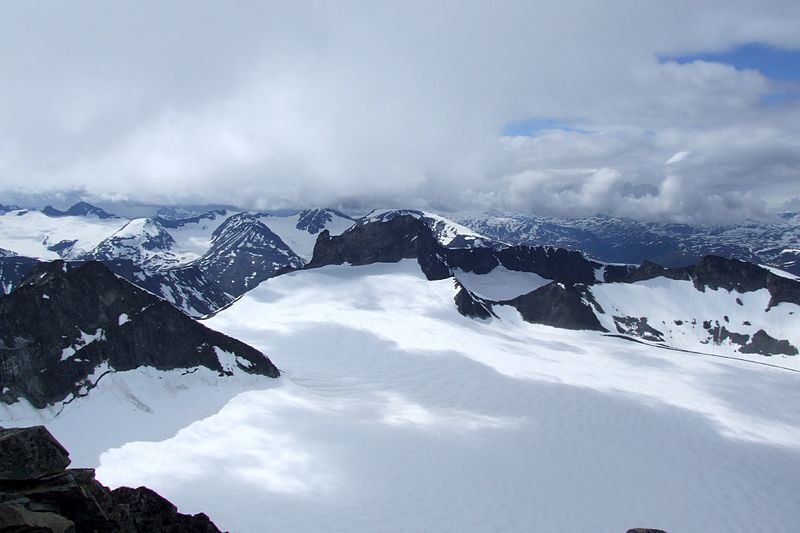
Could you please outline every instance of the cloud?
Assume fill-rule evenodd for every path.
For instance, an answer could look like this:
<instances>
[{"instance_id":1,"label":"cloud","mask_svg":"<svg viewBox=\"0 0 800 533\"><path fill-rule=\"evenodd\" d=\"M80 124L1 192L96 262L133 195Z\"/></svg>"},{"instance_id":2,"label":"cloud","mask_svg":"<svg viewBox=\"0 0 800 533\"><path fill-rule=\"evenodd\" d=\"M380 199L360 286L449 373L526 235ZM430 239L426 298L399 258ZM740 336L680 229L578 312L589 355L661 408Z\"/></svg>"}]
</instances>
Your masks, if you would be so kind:
<instances>
[{"instance_id":1,"label":"cloud","mask_svg":"<svg viewBox=\"0 0 800 533\"><path fill-rule=\"evenodd\" d=\"M0 47L8 52L0 57L5 82L0 90L0 191L79 190L89 197L165 202L211 202L263 208L327 204L341 206L403 205L443 210L511 209L574 215L601 212L637 217L702 220L764 216L766 207L800 195L800 103L795 98L764 106L765 94L797 90L758 72L706 61L680 63L659 58L757 41L800 49L800 11L794 2L676 2L661 6L611 0L568 5L545 2L504 2L499 7L477 2L378 4L363 2L243 2L234 9L214 2L176 2L150 9L137 4L9 2L0 7ZM533 128L527 136L505 136L509 123L570 126ZM687 151L691 157L663 165Z\"/></svg>"},{"instance_id":2,"label":"cloud","mask_svg":"<svg viewBox=\"0 0 800 533\"><path fill-rule=\"evenodd\" d=\"M664 164L669 165L675 164L680 162L690 155L691 151L680 151L682 152L677 152L670 157Z\"/></svg>"}]
</instances>

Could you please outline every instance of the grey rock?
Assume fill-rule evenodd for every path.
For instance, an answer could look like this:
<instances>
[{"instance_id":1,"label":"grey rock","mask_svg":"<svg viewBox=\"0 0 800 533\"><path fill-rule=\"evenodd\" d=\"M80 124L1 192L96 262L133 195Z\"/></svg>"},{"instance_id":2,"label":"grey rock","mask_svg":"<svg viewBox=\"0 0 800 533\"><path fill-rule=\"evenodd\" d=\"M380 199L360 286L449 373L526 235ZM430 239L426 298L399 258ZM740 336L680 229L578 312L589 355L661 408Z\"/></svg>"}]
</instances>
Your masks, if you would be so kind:
<instances>
[{"instance_id":1,"label":"grey rock","mask_svg":"<svg viewBox=\"0 0 800 533\"><path fill-rule=\"evenodd\" d=\"M567 329L606 331L601 325L590 304L591 296L583 286L575 285L568 285L556 282L552 282L529 293L505 302L518 310L525 321Z\"/></svg>"},{"instance_id":2,"label":"grey rock","mask_svg":"<svg viewBox=\"0 0 800 533\"><path fill-rule=\"evenodd\" d=\"M798 355L798 349L787 340L782 340L776 339L767 334L762 328L754 333L750 342L740 348L739 351L743 353L756 353L764 355L788 355L793 356Z\"/></svg>"},{"instance_id":3,"label":"grey rock","mask_svg":"<svg viewBox=\"0 0 800 533\"><path fill-rule=\"evenodd\" d=\"M4 451L14 454L1 456L3 467L12 473L24 473L13 478L0 478L0 533L25 532L55 533L92 532L215 533L219 531L205 514L187 515L179 513L174 505L153 491L144 487L134 489L122 487L112 491L97 481L93 469L65 469L66 463L59 467L47 461L47 469L32 469L25 464L33 457L37 463L42 450L55 448L56 452L66 457L67 453L43 427L14 429L0 429L0 442L15 442L15 447Z\"/></svg>"},{"instance_id":4,"label":"grey rock","mask_svg":"<svg viewBox=\"0 0 800 533\"><path fill-rule=\"evenodd\" d=\"M14 428L6 429L0 428L0 480L12 480L35 479L62 472L70 463L69 454L43 425L26 428Z\"/></svg>"},{"instance_id":5,"label":"grey rock","mask_svg":"<svg viewBox=\"0 0 800 533\"><path fill-rule=\"evenodd\" d=\"M62 516L51 512L42 512L32 511L20 505L7 503L5 504L0 504L0 533L75 533L75 526L73 522Z\"/></svg>"}]
</instances>

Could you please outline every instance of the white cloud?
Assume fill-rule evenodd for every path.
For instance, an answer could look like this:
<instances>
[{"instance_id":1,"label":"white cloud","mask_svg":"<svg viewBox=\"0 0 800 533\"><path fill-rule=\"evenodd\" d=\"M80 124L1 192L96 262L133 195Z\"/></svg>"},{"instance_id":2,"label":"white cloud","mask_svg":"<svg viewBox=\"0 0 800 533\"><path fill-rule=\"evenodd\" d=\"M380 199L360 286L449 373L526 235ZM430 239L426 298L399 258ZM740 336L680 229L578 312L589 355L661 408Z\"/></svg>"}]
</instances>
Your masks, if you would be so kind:
<instances>
[{"instance_id":1,"label":"white cloud","mask_svg":"<svg viewBox=\"0 0 800 533\"><path fill-rule=\"evenodd\" d=\"M686 157L690 155L691 151L680 151L672 155L665 163L667 165L675 164L683 161Z\"/></svg>"},{"instance_id":2,"label":"white cloud","mask_svg":"<svg viewBox=\"0 0 800 533\"><path fill-rule=\"evenodd\" d=\"M0 58L5 81L0 91L0 190L79 189L97 197L122 196L149 201L230 203L262 208L319 204L401 204L448 209L508 208L574 215L602 211L629 216L702 219L712 215L733 218L764 214L764 202L777 204L799 194L800 108L796 102L764 107L762 97L777 86L759 73L701 61L688 64L659 63L656 55L725 48L739 42L758 41L800 48L800 11L794 2L675 2L665 6L612 0L568 5L542 2L373 4L356 2L242 3L235 9L211 2L174 3L152 12L134 3L119 5L5 3L0 10L0 48L9 51ZM546 130L533 137L498 138L506 123L531 117L553 117L576 125L580 131ZM680 201L662 186L673 179L704 201ZM735 207L727 210L709 208L715 202Z\"/></svg>"}]
</instances>

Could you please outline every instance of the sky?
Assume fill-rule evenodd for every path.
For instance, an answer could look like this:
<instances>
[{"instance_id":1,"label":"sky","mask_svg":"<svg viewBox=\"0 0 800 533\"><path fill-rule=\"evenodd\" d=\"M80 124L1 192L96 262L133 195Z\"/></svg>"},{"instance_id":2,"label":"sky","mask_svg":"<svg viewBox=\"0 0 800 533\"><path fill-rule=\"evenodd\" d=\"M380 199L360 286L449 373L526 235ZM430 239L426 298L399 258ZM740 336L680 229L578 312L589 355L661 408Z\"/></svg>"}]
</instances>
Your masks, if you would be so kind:
<instances>
[{"instance_id":1,"label":"sky","mask_svg":"<svg viewBox=\"0 0 800 533\"><path fill-rule=\"evenodd\" d=\"M715 223L770 217L780 210L800 207L800 4L796 0L648 1L643 0L368 2L343 1L136 2L7 0L0 5L0 203L62 193L100 202L113 200L176 204L229 204L258 210L327 205L353 211L369 207L413 207L446 213L492 211L575 217L600 213L639 219Z\"/></svg>"}]
</instances>

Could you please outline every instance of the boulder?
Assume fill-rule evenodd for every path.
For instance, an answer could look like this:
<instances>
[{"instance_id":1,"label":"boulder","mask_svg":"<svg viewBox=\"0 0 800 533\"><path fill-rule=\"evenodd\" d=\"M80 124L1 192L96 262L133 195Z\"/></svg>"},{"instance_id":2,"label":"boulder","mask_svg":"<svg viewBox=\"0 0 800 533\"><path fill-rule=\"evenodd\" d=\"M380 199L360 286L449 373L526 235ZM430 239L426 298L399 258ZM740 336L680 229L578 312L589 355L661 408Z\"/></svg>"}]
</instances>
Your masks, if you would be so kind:
<instances>
[{"instance_id":1,"label":"boulder","mask_svg":"<svg viewBox=\"0 0 800 533\"><path fill-rule=\"evenodd\" d=\"M38 479L46 476L63 472L70 463L69 454L50 433L44 426L37 426L26 428L0 429L0 481Z\"/></svg>"},{"instance_id":2,"label":"boulder","mask_svg":"<svg viewBox=\"0 0 800 533\"><path fill-rule=\"evenodd\" d=\"M219 531L206 514L182 515L174 505L153 491L144 487L134 489L122 487L112 491L96 480L94 469L65 469L69 462L68 453L43 426L29 428L9 429L0 428L0 467L4 475L0 476L0 533L32 532L43 533L73 533L83 531L133 533L137 532L168 533L214 533Z\"/></svg>"},{"instance_id":3,"label":"boulder","mask_svg":"<svg viewBox=\"0 0 800 533\"><path fill-rule=\"evenodd\" d=\"M0 504L0 532L5 533L19 532L38 533L75 533L75 526L73 522L57 514L49 512L38 512L29 510L17 504L5 503L7 504Z\"/></svg>"}]
</instances>

